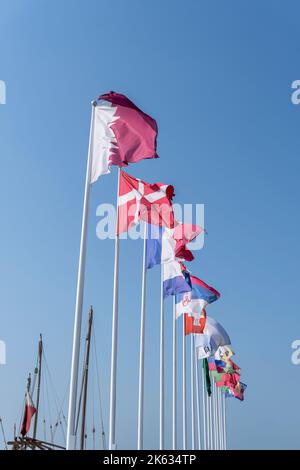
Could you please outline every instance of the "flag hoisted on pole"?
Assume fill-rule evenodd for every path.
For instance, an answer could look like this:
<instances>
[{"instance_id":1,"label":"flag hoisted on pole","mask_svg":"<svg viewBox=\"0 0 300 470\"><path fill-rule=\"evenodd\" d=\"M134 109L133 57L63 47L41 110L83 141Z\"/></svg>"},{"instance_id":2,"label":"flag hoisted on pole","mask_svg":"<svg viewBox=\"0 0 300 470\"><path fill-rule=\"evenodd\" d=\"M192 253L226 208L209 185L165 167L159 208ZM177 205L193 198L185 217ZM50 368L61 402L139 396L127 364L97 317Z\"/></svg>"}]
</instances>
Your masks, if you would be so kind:
<instances>
[{"instance_id":1,"label":"flag hoisted on pole","mask_svg":"<svg viewBox=\"0 0 300 470\"><path fill-rule=\"evenodd\" d=\"M100 176L109 173L113 165L120 167L126 166L130 163L135 163L143 159L157 158L156 148L157 138L157 125L155 120L146 114L125 96L115 92L111 92L100 96L98 101L92 101L92 109L84 197L79 260L75 312L72 357L66 446L67 450L75 449L75 426L80 345L85 269L88 221L90 190L92 184L96 182ZM115 410L116 386L117 320L118 300L117 296L118 276L118 258L119 242L116 236L115 247L114 294L113 317L113 335L110 398L110 446L115 445Z\"/></svg>"},{"instance_id":2,"label":"flag hoisted on pole","mask_svg":"<svg viewBox=\"0 0 300 470\"><path fill-rule=\"evenodd\" d=\"M117 207L117 215L115 239L115 248L114 271L113 294L112 330L111 360L110 396L109 421L109 450L114 450L116 446L115 423L116 425L116 385L117 363L117 350L118 328L118 300L119 278L119 237L117 229L118 225L118 204ZM118 190L117 194L119 194L120 178L120 167L118 173Z\"/></svg>"},{"instance_id":3,"label":"flag hoisted on pole","mask_svg":"<svg viewBox=\"0 0 300 470\"><path fill-rule=\"evenodd\" d=\"M182 316L183 324L182 328L183 332L182 337L182 423L183 431L182 429L183 435L183 450L187 450L187 417L186 394L186 348L185 325L185 320L184 316Z\"/></svg>"},{"instance_id":4,"label":"flag hoisted on pole","mask_svg":"<svg viewBox=\"0 0 300 470\"><path fill-rule=\"evenodd\" d=\"M191 434L192 450L195 450L195 406L194 387L194 375L195 377L194 368L194 353L195 349L193 341L194 337L194 336L193 332L190 336L190 387L191 397L190 395L191 403Z\"/></svg>"},{"instance_id":5,"label":"flag hoisted on pole","mask_svg":"<svg viewBox=\"0 0 300 470\"><path fill-rule=\"evenodd\" d=\"M139 376L139 384L138 407L138 430L137 449L142 451L143 447L143 430L144 398L144 367L145 345L145 316L146 294L146 272L147 274L146 264L147 223L144 222L143 254L142 277L141 302L140 336Z\"/></svg>"},{"instance_id":6,"label":"flag hoisted on pole","mask_svg":"<svg viewBox=\"0 0 300 470\"><path fill-rule=\"evenodd\" d=\"M160 314L160 409L159 418L160 422L159 427L159 449L162 450L164 449L164 286L163 282L164 276L164 264L161 264L161 291Z\"/></svg>"},{"instance_id":7,"label":"flag hoisted on pole","mask_svg":"<svg viewBox=\"0 0 300 470\"><path fill-rule=\"evenodd\" d=\"M80 343L82 315L84 284L86 257L86 249L89 205L91 178L91 170L93 146L94 119L97 102L92 100L92 107L90 131L86 175L84 197L82 223L80 248L76 299L75 316L74 325L73 344L71 370L70 386L67 430L66 445L66 450L74 450L76 437L75 434L77 393L80 350Z\"/></svg>"},{"instance_id":8,"label":"flag hoisted on pole","mask_svg":"<svg viewBox=\"0 0 300 470\"><path fill-rule=\"evenodd\" d=\"M204 372L203 368L201 368L202 386L202 398L203 418L203 449L206 450L208 449L207 442L207 413L206 400L206 396L205 381ZM197 361L198 363L198 358L197 353L195 347L196 358L197 356Z\"/></svg>"},{"instance_id":9,"label":"flag hoisted on pole","mask_svg":"<svg viewBox=\"0 0 300 470\"><path fill-rule=\"evenodd\" d=\"M201 445L201 424L200 403L200 396L199 375L199 368L197 354L195 346L195 341L193 336L194 356L193 356L195 372L196 390L196 406L197 426L198 446L198 450L201 450L202 446Z\"/></svg>"},{"instance_id":10,"label":"flag hoisted on pole","mask_svg":"<svg viewBox=\"0 0 300 470\"><path fill-rule=\"evenodd\" d=\"M173 357L172 374L172 384L173 388L172 405L172 444L173 450L177 450L177 347L176 334L177 326L175 305L175 296L173 296L172 322L173 324L173 338L172 353Z\"/></svg>"}]
</instances>

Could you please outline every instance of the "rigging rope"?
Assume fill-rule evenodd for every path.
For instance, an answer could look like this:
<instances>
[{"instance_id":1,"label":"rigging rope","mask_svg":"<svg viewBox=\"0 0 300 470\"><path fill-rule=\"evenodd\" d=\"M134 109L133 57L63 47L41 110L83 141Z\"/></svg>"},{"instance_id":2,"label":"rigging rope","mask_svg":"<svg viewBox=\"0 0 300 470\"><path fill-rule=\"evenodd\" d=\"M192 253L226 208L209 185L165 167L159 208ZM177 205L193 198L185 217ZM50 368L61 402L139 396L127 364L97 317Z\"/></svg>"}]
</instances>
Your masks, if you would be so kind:
<instances>
[{"instance_id":1,"label":"rigging rope","mask_svg":"<svg viewBox=\"0 0 300 470\"><path fill-rule=\"evenodd\" d=\"M2 418L0 418L0 423L3 437L5 448L5 450L8 450L7 444L7 440L6 439L3 425Z\"/></svg>"},{"instance_id":2,"label":"rigging rope","mask_svg":"<svg viewBox=\"0 0 300 470\"><path fill-rule=\"evenodd\" d=\"M95 357L96 371L98 390L99 400L100 414L101 432L103 449L106 450L106 438L105 434L103 416L102 401L100 385L100 377L98 361L97 356L97 351L95 333L94 325L92 325L92 333L94 356Z\"/></svg>"}]
</instances>

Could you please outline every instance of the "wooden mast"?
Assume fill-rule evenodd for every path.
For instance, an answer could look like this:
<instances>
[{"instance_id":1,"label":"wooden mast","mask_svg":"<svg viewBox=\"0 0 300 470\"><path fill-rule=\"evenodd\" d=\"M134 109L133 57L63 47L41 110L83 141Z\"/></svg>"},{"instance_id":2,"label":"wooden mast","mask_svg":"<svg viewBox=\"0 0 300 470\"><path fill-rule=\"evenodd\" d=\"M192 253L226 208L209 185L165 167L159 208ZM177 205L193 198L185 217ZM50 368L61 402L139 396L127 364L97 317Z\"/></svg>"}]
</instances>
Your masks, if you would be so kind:
<instances>
[{"instance_id":1,"label":"wooden mast","mask_svg":"<svg viewBox=\"0 0 300 470\"><path fill-rule=\"evenodd\" d=\"M82 414L81 429L80 446L81 451L84 449L85 435L86 416L87 398L88 384L89 362L91 338L93 318L93 309L91 305L89 312L88 325L88 330L86 338L85 354L84 361L83 382L84 386L83 387L83 401Z\"/></svg>"},{"instance_id":2,"label":"wooden mast","mask_svg":"<svg viewBox=\"0 0 300 470\"><path fill-rule=\"evenodd\" d=\"M38 375L37 392L36 406L36 410L34 424L33 438L35 441L37 432L38 416L39 409L40 395L41 375L42 365L42 361L43 347L42 336L40 333L40 338L38 348L38 369L34 371L39 374Z\"/></svg>"}]
</instances>

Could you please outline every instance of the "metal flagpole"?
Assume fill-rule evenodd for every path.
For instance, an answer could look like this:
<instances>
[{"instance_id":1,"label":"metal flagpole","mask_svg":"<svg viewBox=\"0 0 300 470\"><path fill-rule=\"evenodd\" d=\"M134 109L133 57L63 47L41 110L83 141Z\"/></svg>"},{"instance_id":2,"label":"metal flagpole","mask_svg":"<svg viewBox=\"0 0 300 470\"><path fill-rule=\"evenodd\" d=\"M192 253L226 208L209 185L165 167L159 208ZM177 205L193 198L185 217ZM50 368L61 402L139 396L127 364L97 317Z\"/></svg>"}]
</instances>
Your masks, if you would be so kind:
<instances>
[{"instance_id":1,"label":"metal flagpole","mask_svg":"<svg viewBox=\"0 0 300 470\"><path fill-rule=\"evenodd\" d=\"M192 450L195 450L195 415L194 410L195 406L194 393L194 346L193 341L194 335L193 332L190 336L190 372L191 376L190 377L191 399L191 420L192 446Z\"/></svg>"},{"instance_id":2,"label":"metal flagpole","mask_svg":"<svg viewBox=\"0 0 300 470\"><path fill-rule=\"evenodd\" d=\"M160 317L160 415L159 438L159 449L162 450L164 449L164 302L163 281L164 277L163 274L164 270L164 266L165 265L161 264L161 294Z\"/></svg>"},{"instance_id":3,"label":"metal flagpole","mask_svg":"<svg viewBox=\"0 0 300 470\"><path fill-rule=\"evenodd\" d=\"M118 223L118 219L119 209L118 202L120 182L120 167L118 170L117 200L117 215L116 224L115 247L114 274L113 301L112 326L112 337L111 360L110 396L109 421L109 450L115 450L116 446L115 432L116 412L116 390L117 356L118 323L118 301L119 279L119 246Z\"/></svg>"},{"instance_id":4,"label":"metal flagpole","mask_svg":"<svg viewBox=\"0 0 300 470\"><path fill-rule=\"evenodd\" d=\"M145 345L145 316L146 294L146 255L147 233L147 224L148 223L144 222L144 230L143 253L142 282L141 299L141 308L140 331L140 344L139 367L139 385L138 408L138 428L137 449L142 451L143 447L143 423L144 401L144 367Z\"/></svg>"},{"instance_id":5,"label":"metal flagpole","mask_svg":"<svg viewBox=\"0 0 300 470\"><path fill-rule=\"evenodd\" d=\"M187 450L187 423L186 390L186 349L185 328L185 317L183 313L182 317L183 319L183 333L182 340L183 338L182 347L182 399L182 403L183 409L182 407L183 428L183 450Z\"/></svg>"},{"instance_id":6,"label":"metal flagpole","mask_svg":"<svg viewBox=\"0 0 300 470\"><path fill-rule=\"evenodd\" d=\"M200 405L200 397L199 376L199 368L196 350L195 345L195 341L194 343L194 363L195 371L196 377L195 375L196 385L196 401L197 421L197 425L198 445L198 450L201 450L201 426Z\"/></svg>"},{"instance_id":7,"label":"metal flagpole","mask_svg":"<svg viewBox=\"0 0 300 470\"><path fill-rule=\"evenodd\" d=\"M217 417L217 409L216 394L216 390L214 381L212 376L211 374L212 392L212 399L213 413L214 433L214 449L217 450L218 450L218 436Z\"/></svg>"},{"instance_id":8,"label":"metal flagpole","mask_svg":"<svg viewBox=\"0 0 300 470\"><path fill-rule=\"evenodd\" d=\"M210 438L210 449L212 450L214 449L213 436L213 418L212 401L212 394L209 398L209 416Z\"/></svg>"},{"instance_id":9,"label":"metal flagpole","mask_svg":"<svg viewBox=\"0 0 300 470\"><path fill-rule=\"evenodd\" d=\"M211 437L210 428L211 424L210 413L210 405L209 407L210 399L208 393L206 393L206 399L207 423L207 450L211 450Z\"/></svg>"},{"instance_id":10,"label":"metal flagpole","mask_svg":"<svg viewBox=\"0 0 300 470\"><path fill-rule=\"evenodd\" d=\"M175 451L177 447L177 410L176 406L177 402L177 361L176 334L176 309L175 294L173 297L173 319L172 317L173 325L173 352L172 350L173 356L173 385L172 383L173 388L172 411L172 446Z\"/></svg>"},{"instance_id":11,"label":"metal flagpole","mask_svg":"<svg viewBox=\"0 0 300 470\"><path fill-rule=\"evenodd\" d=\"M86 257L86 248L87 236L88 220L90 189L90 180L92 157L92 146L95 109L97 102L93 100L92 107L91 120L87 163L84 198L82 222L78 272L76 300L74 327L71 371L68 416L68 421L66 441L66 449L71 450L75 448L75 431L76 411L77 393L78 378L80 347L80 343L82 316L83 297Z\"/></svg>"},{"instance_id":12,"label":"metal flagpole","mask_svg":"<svg viewBox=\"0 0 300 470\"><path fill-rule=\"evenodd\" d=\"M202 398L203 418L203 446L204 450L207 450L208 446L207 445L207 436L206 429L207 423L206 425L207 419L206 399L205 380L203 368L204 367L201 367L202 385ZM202 363L204 361L201 361L201 365Z\"/></svg>"},{"instance_id":13,"label":"metal flagpole","mask_svg":"<svg viewBox=\"0 0 300 470\"><path fill-rule=\"evenodd\" d=\"M219 412L219 434L220 446L220 450L223 450L223 441L222 424L222 393L220 388L218 388L218 394Z\"/></svg>"},{"instance_id":14,"label":"metal flagpole","mask_svg":"<svg viewBox=\"0 0 300 470\"><path fill-rule=\"evenodd\" d=\"M224 430L224 450L227 450L227 417L226 402L226 398L224 393L223 398L223 418L224 424L223 422Z\"/></svg>"}]
</instances>

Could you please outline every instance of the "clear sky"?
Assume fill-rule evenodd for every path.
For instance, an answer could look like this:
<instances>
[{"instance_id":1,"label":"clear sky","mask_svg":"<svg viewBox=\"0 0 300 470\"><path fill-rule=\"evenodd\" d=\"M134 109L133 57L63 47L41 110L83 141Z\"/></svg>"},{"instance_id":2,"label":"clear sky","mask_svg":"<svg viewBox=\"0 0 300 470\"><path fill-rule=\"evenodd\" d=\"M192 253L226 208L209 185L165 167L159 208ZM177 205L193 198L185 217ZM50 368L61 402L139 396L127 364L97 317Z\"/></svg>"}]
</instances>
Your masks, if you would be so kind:
<instances>
[{"instance_id":1,"label":"clear sky","mask_svg":"<svg viewBox=\"0 0 300 470\"><path fill-rule=\"evenodd\" d=\"M7 85L7 105L0 105L1 206L0 283L0 337L7 345L7 366L0 366L0 411L8 437L12 437L13 424L19 417L27 372L34 367L39 332L43 332L49 366L59 395L63 397L69 377L79 242L91 99L108 90L115 90L127 95L159 122L159 160L142 162L129 168L130 173L146 180L173 183L176 189L176 203L205 203L205 225L208 232L204 245L190 269L221 292L222 298L209 308L209 313L221 322L229 332L244 379L248 386L244 404L232 399L228 403L229 448L299 448L299 407L300 367L291 364L291 342L300 338L299 301L299 181L300 107L291 104L291 82L300 78L299 63L300 50L299 3L295 1L168 1L88 1L2 0L0 4L0 77ZM133 448L136 440L137 386L141 260L142 244L141 240L121 242L120 309L117 440L119 448ZM100 241L96 236L96 208L101 202L116 202L116 170L110 175L102 178L92 189L84 308L93 303L95 311L95 326L101 371L105 428L107 433L114 242L110 240ZM154 270L149 277L147 305L145 445L149 448L158 446L158 398L159 270ZM170 447L171 387L170 358L170 330L167 341L166 389L167 403L166 445ZM166 311L166 329L171 327L171 305L168 301Z\"/></svg>"}]
</instances>

